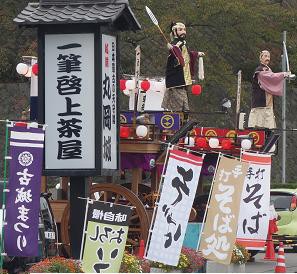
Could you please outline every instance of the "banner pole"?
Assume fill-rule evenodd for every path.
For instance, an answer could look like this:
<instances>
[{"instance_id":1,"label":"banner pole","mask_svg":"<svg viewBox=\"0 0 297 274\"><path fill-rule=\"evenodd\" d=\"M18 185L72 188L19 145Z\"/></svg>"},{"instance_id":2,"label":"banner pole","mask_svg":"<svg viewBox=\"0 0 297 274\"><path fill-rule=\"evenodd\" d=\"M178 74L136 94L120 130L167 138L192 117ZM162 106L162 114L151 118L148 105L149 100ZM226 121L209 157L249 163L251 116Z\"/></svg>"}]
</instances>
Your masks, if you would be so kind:
<instances>
[{"instance_id":1,"label":"banner pole","mask_svg":"<svg viewBox=\"0 0 297 274\"><path fill-rule=\"evenodd\" d=\"M149 234L147 240L144 254L144 258L146 257L152 232L152 228L154 224L156 212L159 205L158 204L160 199L160 192L164 182L164 177L165 171L167 168L168 160L170 151L174 148L174 145L171 145L169 142L167 149L163 167L162 173L158 190L158 197L155 204L158 206L156 206L154 207L152 217L150 226L149 230Z\"/></svg>"},{"instance_id":2,"label":"banner pole","mask_svg":"<svg viewBox=\"0 0 297 274\"><path fill-rule=\"evenodd\" d=\"M8 140L8 125L9 121L7 119L6 121L5 136L5 140L4 159L4 163L3 180L4 180L3 184L2 203L2 225L1 229L2 235L1 233L0 252L1 252L0 257L0 268L2 271L3 265L3 259L4 253L3 255L4 247L4 232L5 214L6 194L7 174L7 168Z\"/></svg>"},{"instance_id":3,"label":"banner pole","mask_svg":"<svg viewBox=\"0 0 297 274\"><path fill-rule=\"evenodd\" d=\"M80 261L82 261L83 252L84 246L85 235L86 233L87 219L89 204L89 202L93 203L88 197L87 200L85 212L84 224L82 237L81 244L80 257Z\"/></svg>"},{"instance_id":4,"label":"banner pole","mask_svg":"<svg viewBox=\"0 0 297 274\"><path fill-rule=\"evenodd\" d=\"M210 189L210 190L207 203L205 212L202 223L200 236L199 239L198 243L197 244L196 251L198 251L200 246L202 234L204 227L205 221L208 211L209 204L212 193L212 191L214 183L216 176L216 174L220 159L222 154L219 151L218 159L216 165L215 171L212 182Z\"/></svg>"}]
</instances>

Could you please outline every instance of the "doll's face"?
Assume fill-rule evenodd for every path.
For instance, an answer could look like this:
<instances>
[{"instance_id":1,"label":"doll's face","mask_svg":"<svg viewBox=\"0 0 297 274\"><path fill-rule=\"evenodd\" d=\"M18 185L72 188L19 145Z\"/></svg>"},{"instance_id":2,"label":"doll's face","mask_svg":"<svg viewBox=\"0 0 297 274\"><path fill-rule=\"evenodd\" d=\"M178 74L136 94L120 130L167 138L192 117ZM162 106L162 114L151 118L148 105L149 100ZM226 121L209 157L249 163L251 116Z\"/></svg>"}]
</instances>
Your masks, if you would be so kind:
<instances>
[{"instance_id":1,"label":"doll's face","mask_svg":"<svg viewBox=\"0 0 297 274\"><path fill-rule=\"evenodd\" d=\"M267 51L263 51L260 56L260 62L265 65L268 65L270 61L270 53Z\"/></svg>"},{"instance_id":2,"label":"doll's face","mask_svg":"<svg viewBox=\"0 0 297 274\"><path fill-rule=\"evenodd\" d=\"M176 29L176 33L178 37L185 39L186 37L186 27L184 26L178 26Z\"/></svg>"}]
</instances>

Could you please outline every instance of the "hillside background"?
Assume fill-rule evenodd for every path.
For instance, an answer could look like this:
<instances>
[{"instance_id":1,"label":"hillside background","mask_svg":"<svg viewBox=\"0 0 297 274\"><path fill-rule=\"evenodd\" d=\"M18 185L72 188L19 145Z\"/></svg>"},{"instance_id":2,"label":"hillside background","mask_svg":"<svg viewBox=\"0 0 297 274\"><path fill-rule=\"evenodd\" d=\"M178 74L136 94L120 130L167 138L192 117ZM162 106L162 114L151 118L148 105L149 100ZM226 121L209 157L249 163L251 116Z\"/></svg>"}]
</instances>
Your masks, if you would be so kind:
<instances>
[{"instance_id":1,"label":"hillside background","mask_svg":"<svg viewBox=\"0 0 297 274\"><path fill-rule=\"evenodd\" d=\"M235 99L237 87L237 71L241 69L243 74L241 111L248 113L250 108L250 83L254 70L258 63L258 55L261 50L266 49L271 50L271 66L274 71L281 71L282 37L282 31L287 30L287 45L291 70L297 74L297 0L278 1L256 0L170 0L166 1L152 0L131 0L130 4L133 11L142 26L142 31L120 33L120 74L133 74L135 47L140 44L142 52L141 74L148 76L164 76L164 67L166 62L167 52L166 45L157 29L152 23L145 12L145 5L149 6L157 18L162 29L169 37L169 28L171 21L182 21L186 23L187 29L187 42L190 48L205 52L205 81L200 83L203 87L203 92L200 96L191 98L193 111L202 112L212 112L219 110L222 98L229 98L232 102L232 109L228 116L220 117L213 115L202 115L197 117L201 126L234 127L234 120ZM0 92L1 96L0 107L0 120L11 119L20 119L22 111L28 108L29 87L28 80L18 75L15 70L16 65L21 61L21 56L28 55L37 55L36 29L19 28L12 20L27 4L29 0L0 0ZM297 140L297 132L287 132L287 182L297 182L296 154ZM297 81L288 84L287 97L287 128L297 128ZM273 157L272 182L281 182L281 141L280 139L278 156ZM278 126L281 127L281 98L276 98L275 112ZM0 123L0 132L1 156L3 151L5 138L4 133L4 123ZM127 108L127 101L123 99L122 108ZM2 178L3 161L1 161L1 173Z\"/></svg>"}]
</instances>

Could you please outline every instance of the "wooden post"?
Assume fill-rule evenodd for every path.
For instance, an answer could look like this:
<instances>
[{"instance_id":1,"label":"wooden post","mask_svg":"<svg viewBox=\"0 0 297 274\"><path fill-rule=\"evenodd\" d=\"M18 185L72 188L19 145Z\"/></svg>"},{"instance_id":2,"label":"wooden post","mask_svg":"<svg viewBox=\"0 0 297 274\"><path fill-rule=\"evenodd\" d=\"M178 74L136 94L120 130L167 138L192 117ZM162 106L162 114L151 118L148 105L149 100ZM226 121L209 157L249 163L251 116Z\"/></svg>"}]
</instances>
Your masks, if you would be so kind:
<instances>
[{"instance_id":1,"label":"wooden post","mask_svg":"<svg viewBox=\"0 0 297 274\"><path fill-rule=\"evenodd\" d=\"M138 187L142 180L142 168L133 168L131 169L132 171L132 178L131 191L137 195L138 195Z\"/></svg>"},{"instance_id":2,"label":"wooden post","mask_svg":"<svg viewBox=\"0 0 297 274\"><path fill-rule=\"evenodd\" d=\"M68 177L61 177L61 181L62 195L62 199L65 200L63 199L67 200L68 198L68 185L70 178Z\"/></svg>"},{"instance_id":3,"label":"wooden post","mask_svg":"<svg viewBox=\"0 0 297 274\"><path fill-rule=\"evenodd\" d=\"M46 176L42 176L41 179L41 192L47 192L47 177Z\"/></svg>"},{"instance_id":4,"label":"wooden post","mask_svg":"<svg viewBox=\"0 0 297 274\"><path fill-rule=\"evenodd\" d=\"M81 242L83 230L85 213L86 200L80 199L77 197L81 197L85 198L87 194L86 187L86 178L84 177L74 176L76 177L70 177L70 236L71 252L71 256L75 259L79 259L80 255Z\"/></svg>"}]
</instances>

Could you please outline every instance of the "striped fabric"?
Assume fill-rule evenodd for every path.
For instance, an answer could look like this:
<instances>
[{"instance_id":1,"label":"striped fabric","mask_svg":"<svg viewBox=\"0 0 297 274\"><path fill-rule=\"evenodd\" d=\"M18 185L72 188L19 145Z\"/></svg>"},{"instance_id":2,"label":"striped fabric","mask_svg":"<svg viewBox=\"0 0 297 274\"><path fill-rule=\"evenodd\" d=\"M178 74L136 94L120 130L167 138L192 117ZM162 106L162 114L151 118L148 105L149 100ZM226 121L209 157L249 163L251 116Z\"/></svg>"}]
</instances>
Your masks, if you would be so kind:
<instances>
[{"instance_id":1,"label":"striped fabric","mask_svg":"<svg viewBox=\"0 0 297 274\"><path fill-rule=\"evenodd\" d=\"M43 129L35 128L30 128L30 132L28 132L28 129L23 127L14 127L14 128L11 132L10 142L10 146L15 146L19 147L23 146L28 147L36 147L43 148L44 146L44 134Z\"/></svg>"}]
</instances>

